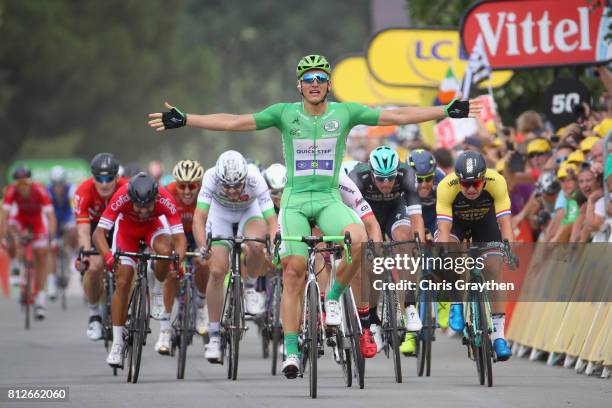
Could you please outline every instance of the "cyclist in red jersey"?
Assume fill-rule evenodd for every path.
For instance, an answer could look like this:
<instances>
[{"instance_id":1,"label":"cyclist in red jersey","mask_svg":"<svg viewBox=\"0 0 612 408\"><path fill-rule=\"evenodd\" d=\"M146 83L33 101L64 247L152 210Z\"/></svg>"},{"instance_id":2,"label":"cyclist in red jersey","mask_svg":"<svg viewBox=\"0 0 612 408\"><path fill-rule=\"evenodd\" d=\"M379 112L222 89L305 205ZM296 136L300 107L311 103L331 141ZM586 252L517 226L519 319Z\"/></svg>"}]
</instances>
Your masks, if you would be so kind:
<instances>
[{"instance_id":1,"label":"cyclist in red jersey","mask_svg":"<svg viewBox=\"0 0 612 408\"><path fill-rule=\"evenodd\" d=\"M22 250L19 240L27 231L32 234L33 263L35 273L33 289L34 301L34 315L37 320L45 319L46 313L45 305L46 295L44 288L47 280L48 268L47 258L50 244L55 238L57 225L52 203L45 187L31 179L31 171L25 167L18 167L13 173L14 184L8 185L2 207L2 215L0 223L0 238L4 243L8 233L12 238L9 246L9 253L11 257L20 259Z\"/></svg>"},{"instance_id":2,"label":"cyclist in red jersey","mask_svg":"<svg viewBox=\"0 0 612 408\"><path fill-rule=\"evenodd\" d=\"M193 216L205 169L196 161L184 160L177 163L172 171L175 181L165 186L177 203L177 209L181 218L189 251L197 251L197 246L192 231ZM169 272L163 287L163 302L160 319L160 336L154 348L159 354L170 355L170 344L172 333L170 319L173 305L179 290L179 280L176 272ZM196 329L199 335L204 335L207 330L208 318L205 302L206 286L208 278L208 269L202 259L193 257L192 261L195 269L194 280L197 294L195 298L197 309Z\"/></svg>"},{"instance_id":3,"label":"cyclist in red jersey","mask_svg":"<svg viewBox=\"0 0 612 408\"><path fill-rule=\"evenodd\" d=\"M78 245L86 250L92 249L92 241L91 236L108 202L117 189L126 184L127 180L118 177L119 163L111 153L100 153L93 158L90 165L92 177L82 182L75 192L74 201L75 216L77 225ZM87 330L87 337L93 341L102 339L102 311L99 304L103 293L103 259L99 256L91 256L84 259L89 265L82 274L83 289L88 303L89 315ZM78 271L84 269L77 260L76 266Z\"/></svg>"},{"instance_id":4,"label":"cyclist in red jersey","mask_svg":"<svg viewBox=\"0 0 612 408\"><path fill-rule=\"evenodd\" d=\"M113 243L113 250L119 248L124 251L135 252L139 251L139 241L145 240L148 246L157 254L169 256L175 248L181 262L186 250L186 240L180 216L173 198L165 188L159 187L151 175L141 172L134 176L127 185L123 186L114 194L104 212L93 235L93 241L100 252L107 268L113 270L114 256L107 242L106 235L114 226ZM128 313L127 307L136 261L129 257L120 257L120 264L115 271L116 290L112 300L113 342L110 352L106 360L112 367L121 366L123 349L123 329ZM163 282L169 270L169 262L157 261L155 269L156 278Z\"/></svg>"}]
</instances>

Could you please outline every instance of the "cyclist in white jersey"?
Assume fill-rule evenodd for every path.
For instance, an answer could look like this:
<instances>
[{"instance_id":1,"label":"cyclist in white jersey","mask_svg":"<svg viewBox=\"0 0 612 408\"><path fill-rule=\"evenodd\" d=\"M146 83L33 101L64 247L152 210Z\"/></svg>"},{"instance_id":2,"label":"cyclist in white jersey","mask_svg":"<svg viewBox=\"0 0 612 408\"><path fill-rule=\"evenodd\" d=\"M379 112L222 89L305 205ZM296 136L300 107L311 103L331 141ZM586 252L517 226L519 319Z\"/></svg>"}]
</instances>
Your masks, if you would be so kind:
<instances>
[{"instance_id":1,"label":"cyclist in white jersey","mask_svg":"<svg viewBox=\"0 0 612 408\"><path fill-rule=\"evenodd\" d=\"M206 243L206 235L211 232L213 236L234 236L233 225L238 224L238 234L250 237L264 238L266 234L274 235L277 225L277 218L266 182L260 172L254 166L248 166L245 159L240 153L230 150L220 156L215 167L206 171L194 214L193 230L196 243L203 248ZM206 348L205 357L212 363L221 363L221 345L219 333L223 301L223 288L224 278L229 268L229 245L225 242L216 242L211 245L211 256L209 261L210 273L206 296L208 304L209 323L208 330L210 340ZM252 282L259 276L264 274L266 261L263 244L250 242L245 247L246 270L248 275L245 280ZM260 314L265 309L265 299L264 295L245 285L246 312L250 314Z\"/></svg>"}]
</instances>

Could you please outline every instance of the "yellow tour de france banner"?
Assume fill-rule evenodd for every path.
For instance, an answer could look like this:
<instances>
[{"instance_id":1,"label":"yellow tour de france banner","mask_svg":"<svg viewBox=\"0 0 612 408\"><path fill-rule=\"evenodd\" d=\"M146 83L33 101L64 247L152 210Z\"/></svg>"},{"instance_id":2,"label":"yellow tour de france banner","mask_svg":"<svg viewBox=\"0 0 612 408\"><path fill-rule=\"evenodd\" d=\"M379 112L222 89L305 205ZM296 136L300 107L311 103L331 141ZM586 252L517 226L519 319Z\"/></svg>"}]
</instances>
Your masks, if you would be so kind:
<instances>
[{"instance_id":1,"label":"yellow tour de france banner","mask_svg":"<svg viewBox=\"0 0 612 408\"><path fill-rule=\"evenodd\" d=\"M428 106L432 104L437 94L437 89L383 85L374 79L368 70L366 59L363 55L351 55L336 61L332 66L332 92L336 100L346 102L356 102L371 106L399 105L404 106ZM428 122L420 125L422 136L427 143L434 144L433 122Z\"/></svg>"},{"instance_id":2,"label":"yellow tour de france banner","mask_svg":"<svg viewBox=\"0 0 612 408\"><path fill-rule=\"evenodd\" d=\"M368 67L372 75L377 81L386 85L397 86L431 87L437 88L450 67L458 78L462 78L467 67L468 57L461 52L459 32L454 30L396 28L383 30L373 35L367 47L367 59ZM513 71L493 71L491 79L480 83L479 87L485 88L490 85L494 88L502 86L511 79Z\"/></svg>"},{"instance_id":3,"label":"yellow tour de france banner","mask_svg":"<svg viewBox=\"0 0 612 408\"><path fill-rule=\"evenodd\" d=\"M402 105L423 106L431 104L436 95L436 91L430 89L399 86L389 86L378 82L369 73L365 57L361 55L351 55L333 63L332 82L332 92L337 100L355 102L371 105Z\"/></svg>"}]
</instances>

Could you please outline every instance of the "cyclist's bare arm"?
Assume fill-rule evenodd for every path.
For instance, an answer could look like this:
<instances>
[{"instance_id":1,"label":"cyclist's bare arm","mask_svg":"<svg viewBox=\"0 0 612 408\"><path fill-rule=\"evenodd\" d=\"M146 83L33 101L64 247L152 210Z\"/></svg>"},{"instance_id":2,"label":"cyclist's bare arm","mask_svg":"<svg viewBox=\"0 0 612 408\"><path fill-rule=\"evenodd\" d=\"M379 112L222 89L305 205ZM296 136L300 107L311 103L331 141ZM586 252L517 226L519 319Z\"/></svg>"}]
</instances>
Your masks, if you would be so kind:
<instances>
[{"instance_id":1,"label":"cyclist's bare arm","mask_svg":"<svg viewBox=\"0 0 612 408\"><path fill-rule=\"evenodd\" d=\"M86 250L91 249L91 225L88 223L77 223L78 246L82 247Z\"/></svg>"},{"instance_id":2,"label":"cyclist's bare arm","mask_svg":"<svg viewBox=\"0 0 612 408\"><path fill-rule=\"evenodd\" d=\"M243 114L239 115L220 113L218 114L201 115L189 114L187 116L187 126L191 127L222 131L252 131L256 130L256 124L252 114Z\"/></svg>"},{"instance_id":3,"label":"cyclist's bare arm","mask_svg":"<svg viewBox=\"0 0 612 408\"><path fill-rule=\"evenodd\" d=\"M444 220L438 220L437 223L438 232L437 235L436 242L450 242L450 237L452 226L452 222Z\"/></svg>"},{"instance_id":4,"label":"cyclist's bare arm","mask_svg":"<svg viewBox=\"0 0 612 408\"><path fill-rule=\"evenodd\" d=\"M95 230L92 237L93 242L101 256L104 256L105 254L111 252L106 239L106 234L108 231L98 226Z\"/></svg>"},{"instance_id":5,"label":"cyclist's bare arm","mask_svg":"<svg viewBox=\"0 0 612 408\"><path fill-rule=\"evenodd\" d=\"M187 116L186 126L218 131L252 131L256 130L256 123L252 114L239 114L241 115L223 113L202 115L188 113ZM149 125L157 131L162 131L166 130L162 121L162 113L153 113L149 114ZM171 111L174 107L166 102L165 107Z\"/></svg>"},{"instance_id":6,"label":"cyclist's bare arm","mask_svg":"<svg viewBox=\"0 0 612 408\"><path fill-rule=\"evenodd\" d=\"M205 238L206 225L208 214L208 210L206 209L196 208L194 212L194 217L193 221L192 226L194 237L198 247L203 247L206 243L206 236Z\"/></svg>"},{"instance_id":7,"label":"cyclist's bare arm","mask_svg":"<svg viewBox=\"0 0 612 408\"><path fill-rule=\"evenodd\" d=\"M275 234L277 230L277 225L278 225L276 212L275 214L274 212L273 214L266 218L265 220L267 224L268 228L268 233L270 237L270 239L274 239Z\"/></svg>"},{"instance_id":8,"label":"cyclist's bare arm","mask_svg":"<svg viewBox=\"0 0 612 408\"><path fill-rule=\"evenodd\" d=\"M414 124L439 119L446 117L445 106L433 106L431 107L403 107L392 109L382 110L379 118L378 125L397 125ZM469 101L469 117L476 117L477 113L482 109L481 103L477 100L474 99Z\"/></svg>"},{"instance_id":9,"label":"cyclist's bare arm","mask_svg":"<svg viewBox=\"0 0 612 408\"><path fill-rule=\"evenodd\" d=\"M369 240L370 238L374 242L382 242L383 238L382 239L382 234L380 226L375 217L372 213L372 215L367 216L362 220L366 229Z\"/></svg>"},{"instance_id":10,"label":"cyclist's bare arm","mask_svg":"<svg viewBox=\"0 0 612 408\"><path fill-rule=\"evenodd\" d=\"M5 238L6 238L7 230L7 226L9 215L9 211L3 208L0 211L0 239Z\"/></svg>"},{"instance_id":11,"label":"cyclist's bare arm","mask_svg":"<svg viewBox=\"0 0 612 408\"><path fill-rule=\"evenodd\" d=\"M179 256L179 264L182 263L185 253L187 249L187 242L185 234L182 231L181 233L175 234L172 235L174 246L174 248L176 252Z\"/></svg>"},{"instance_id":12,"label":"cyclist's bare arm","mask_svg":"<svg viewBox=\"0 0 612 408\"><path fill-rule=\"evenodd\" d=\"M498 225L499 225L502 238L502 240L508 240L509 242L513 242L514 240L514 235L512 225L511 216L505 216L498 219Z\"/></svg>"},{"instance_id":13,"label":"cyclist's bare arm","mask_svg":"<svg viewBox=\"0 0 612 408\"><path fill-rule=\"evenodd\" d=\"M424 241L425 234L425 230L423 218L421 214L414 214L409 216L411 222L413 234L418 233L420 239Z\"/></svg>"},{"instance_id":14,"label":"cyclist's bare arm","mask_svg":"<svg viewBox=\"0 0 612 408\"><path fill-rule=\"evenodd\" d=\"M48 230L50 238L54 239L56 237L57 229L57 220L55 214L53 210L45 212L45 215L47 219Z\"/></svg>"}]
</instances>

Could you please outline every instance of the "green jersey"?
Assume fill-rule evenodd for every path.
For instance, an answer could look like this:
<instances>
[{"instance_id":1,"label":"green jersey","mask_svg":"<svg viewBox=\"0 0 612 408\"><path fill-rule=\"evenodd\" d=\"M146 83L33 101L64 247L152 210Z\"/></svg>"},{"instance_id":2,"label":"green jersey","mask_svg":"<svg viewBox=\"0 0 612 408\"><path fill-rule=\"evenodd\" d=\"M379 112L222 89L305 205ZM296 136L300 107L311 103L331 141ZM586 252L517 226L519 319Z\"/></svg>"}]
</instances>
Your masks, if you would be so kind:
<instances>
[{"instance_id":1,"label":"green jersey","mask_svg":"<svg viewBox=\"0 0 612 408\"><path fill-rule=\"evenodd\" d=\"M286 163L288 182L286 186L287 193L316 192L328 192L338 189L338 177L346 146L346 139L349 132L357 124L377 125L381 111L356 103L340 103L332 102L328 103L324 114L317 116L313 116L304 111L302 102L295 103L279 103L271 106L260 112L254 114L257 130L275 127L282 133L283 151Z\"/></svg>"}]
</instances>

